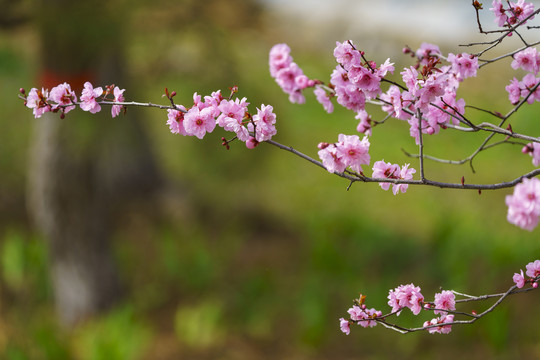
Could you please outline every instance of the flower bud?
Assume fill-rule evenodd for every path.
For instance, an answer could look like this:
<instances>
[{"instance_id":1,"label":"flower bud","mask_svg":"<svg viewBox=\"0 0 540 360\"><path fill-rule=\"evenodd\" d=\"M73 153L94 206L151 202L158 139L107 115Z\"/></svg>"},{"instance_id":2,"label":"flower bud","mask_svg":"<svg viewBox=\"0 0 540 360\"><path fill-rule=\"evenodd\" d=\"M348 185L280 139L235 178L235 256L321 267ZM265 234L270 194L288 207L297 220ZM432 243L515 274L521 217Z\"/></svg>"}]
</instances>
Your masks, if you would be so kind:
<instances>
[{"instance_id":1,"label":"flower bud","mask_svg":"<svg viewBox=\"0 0 540 360\"><path fill-rule=\"evenodd\" d=\"M246 147L249 149L254 149L259 143L254 137L250 137L246 142Z\"/></svg>"}]
</instances>

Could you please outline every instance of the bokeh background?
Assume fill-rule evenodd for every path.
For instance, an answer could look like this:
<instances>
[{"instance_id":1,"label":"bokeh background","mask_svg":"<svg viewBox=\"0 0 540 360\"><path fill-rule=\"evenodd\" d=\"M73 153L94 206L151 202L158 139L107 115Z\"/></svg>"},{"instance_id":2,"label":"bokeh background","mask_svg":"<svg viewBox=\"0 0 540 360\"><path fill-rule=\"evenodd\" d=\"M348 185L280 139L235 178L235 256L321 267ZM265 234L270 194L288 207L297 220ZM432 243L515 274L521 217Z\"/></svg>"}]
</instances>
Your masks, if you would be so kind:
<instances>
[{"instance_id":1,"label":"bokeh background","mask_svg":"<svg viewBox=\"0 0 540 360\"><path fill-rule=\"evenodd\" d=\"M17 97L19 88L53 86L66 80L75 85L89 79L96 85L116 84L126 89L126 100L161 102L165 87L178 93L175 101L189 105L194 91L204 95L236 84L254 107L272 103L278 118L276 140L316 157L318 141L335 141L339 133L355 133L356 119L343 108L328 116L310 94L305 105L292 105L268 74L267 57L272 44L289 43L294 58L308 76L327 81L335 64L332 53L336 41L351 39L373 60L381 63L389 56L399 69L412 64L400 51L405 44L415 49L424 41L439 44L443 53L465 51L456 45L480 39L470 1L373 1L183 0L126 1L2 0L0 42L0 359L111 360L120 359L452 359L540 359L539 293L515 296L472 326L455 327L448 336L419 333L401 335L379 326L372 329L355 328L348 337L339 332L339 320L360 292L367 295L368 306L387 311L387 290L413 281L428 299L441 288L476 294L499 292L510 287L512 274L540 255L539 231L526 232L507 223L504 198L511 190L478 193L415 187L397 197L373 184L355 184L347 191L348 183L290 154L263 144L251 152L237 142L227 151L220 144L225 133L217 130L202 141L169 133L164 110L129 108L126 115L112 120L105 109L99 117L75 111L62 120L56 115L36 119ZM474 162L475 174L468 165L450 167L428 162L427 176L457 182L464 176L467 182L496 182L512 179L533 168L529 157L520 154L520 146L503 145L481 153ZM510 110L504 87L513 76L522 77L506 60L488 68L462 86L459 93L470 104L503 112ZM393 120L373 130L371 159L418 165L401 150L416 151L406 124ZM455 159L467 157L483 139L482 135L447 132L425 139L428 154ZM511 124L516 131L539 134L538 105L525 107ZM417 326L429 318L415 318L404 312L398 320L404 325ZM484 113L467 110L476 122L491 120ZM507 50L504 46L492 53L493 57ZM493 25L489 15L485 17L486 27ZM474 305L479 311L490 303ZM373 117L383 116L373 107Z\"/></svg>"}]
</instances>

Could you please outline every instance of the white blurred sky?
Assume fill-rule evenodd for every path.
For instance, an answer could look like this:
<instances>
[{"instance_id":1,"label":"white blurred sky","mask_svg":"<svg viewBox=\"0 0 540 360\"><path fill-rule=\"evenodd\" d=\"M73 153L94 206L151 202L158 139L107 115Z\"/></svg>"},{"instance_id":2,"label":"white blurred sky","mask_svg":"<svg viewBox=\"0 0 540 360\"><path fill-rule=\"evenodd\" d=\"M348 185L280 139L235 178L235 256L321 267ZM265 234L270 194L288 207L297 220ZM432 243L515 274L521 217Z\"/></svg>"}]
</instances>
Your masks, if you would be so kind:
<instances>
[{"instance_id":1,"label":"white blurred sky","mask_svg":"<svg viewBox=\"0 0 540 360\"><path fill-rule=\"evenodd\" d=\"M335 25L339 24L341 35L353 39L359 35L366 34L397 35L401 38L413 37L422 39L429 42L443 42L482 37L478 34L475 13L470 0L260 0L276 11L283 12L313 24L318 24L323 30L326 26L330 32ZM487 29L496 29L490 9L492 0L481 1L484 7L482 21L482 25ZM532 1L538 8L540 1Z\"/></svg>"}]
</instances>

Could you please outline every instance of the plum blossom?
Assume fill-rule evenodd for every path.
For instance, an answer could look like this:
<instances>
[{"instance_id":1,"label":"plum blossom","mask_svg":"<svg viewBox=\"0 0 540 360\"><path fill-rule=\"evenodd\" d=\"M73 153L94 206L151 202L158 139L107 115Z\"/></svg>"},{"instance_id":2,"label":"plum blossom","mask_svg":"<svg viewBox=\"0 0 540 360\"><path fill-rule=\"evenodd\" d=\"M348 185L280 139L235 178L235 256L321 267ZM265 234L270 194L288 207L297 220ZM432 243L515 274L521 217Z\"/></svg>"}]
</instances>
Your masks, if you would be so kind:
<instances>
[{"instance_id":1,"label":"plum blossom","mask_svg":"<svg viewBox=\"0 0 540 360\"><path fill-rule=\"evenodd\" d=\"M272 47L269 56L269 60L270 74L275 80L285 93L289 94L289 100L293 103L297 103L301 104L305 102L305 98L301 91L304 89L315 85L315 81L310 79L305 75L300 67L295 63L290 55L290 48L285 44L277 44Z\"/></svg>"},{"instance_id":2,"label":"plum blossom","mask_svg":"<svg viewBox=\"0 0 540 360\"><path fill-rule=\"evenodd\" d=\"M530 143L523 147L522 152L525 154L529 154L532 158L532 162L534 166L540 166L540 143L539 143L533 142L535 143Z\"/></svg>"},{"instance_id":3,"label":"plum blossom","mask_svg":"<svg viewBox=\"0 0 540 360\"><path fill-rule=\"evenodd\" d=\"M409 164L405 164L401 169L397 164L386 163L382 160L374 163L373 168L373 173L372 177L379 179L384 178L391 179L412 180L413 174L417 171L413 168L409 168ZM391 184L393 187L392 191L395 196L400 192L405 193L408 188L408 184L394 184L387 182L378 183L383 190L388 190Z\"/></svg>"},{"instance_id":4,"label":"plum blossom","mask_svg":"<svg viewBox=\"0 0 540 360\"><path fill-rule=\"evenodd\" d=\"M540 101L540 86L537 86L540 80L540 78L536 78L533 73L528 73L530 74L526 74L520 83L521 93L521 97L527 98L527 103L531 104L535 101Z\"/></svg>"},{"instance_id":5,"label":"plum blossom","mask_svg":"<svg viewBox=\"0 0 540 360\"><path fill-rule=\"evenodd\" d=\"M380 317L382 316L382 312L377 310L373 308L369 309L365 309L364 311L366 315L366 319L364 321L360 321L359 324L360 325L365 328L369 327L373 327L377 325L377 321L373 320L375 318Z\"/></svg>"},{"instance_id":6,"label":"plum blossom","mask_svg":"<svg viewBox=\"0 0 540 360\"><path fill-rule=\"evenodd\" d=\"M397 312L398 317L403 308L407 307L412 311L414 315L418 315L422 309L424 298L420 291L420 287L416 287L413 283L406 285L401 285L394 289L389 291L388 300L389 298L388 305L392 307L392 312Z\"/></svg>"},{"instance_id":7,"label":"plum blossom","mask_svg":"<svg viewBox=\"0 0 540 360\"><path fill-rule=\"evenodd\" d=\"M513 25L528 18L534 11L534 6L532 3L528 3L523 0L518 0L516 3L512 2L508 2L510 6L509 8L505 8L503 4L502 0L493 0L492 4L493 8L488 9L494 13L495 17L494 21L498 24L499 27Z\"/></svg>"},{"instance_id":8,"label":"plum blossom","mask_svg":"<svg viewBox=\"0 0 540 360\"><path fill-rule=\"evenodd\" d=\"M325 90L322 87L318 86L314 88L314 93L318 102L323 105L324 110L329 113L332 113L334 109L333 103L331 101L329 96Z\"/></svg>"},{"instance_id":9,"label":"plum blossom","mask_svg":"<svg viewBox=\"0 0 540 360\"><path fill-rule=\"evenodd\" d=\"M451 325L445 325L443 324L448 324L453 322L454 320L454 316L455 315L452 314L448 315L442 315L441 317L432 319L431 321L427 321L424 323L424 327L427 327L432 325L436 325L438 324L440 326L427 328L428 332L432 334L435 333L439 333L446 334L450 333L452 329Z\"/></svg>"},{"instance_id":10,"label":"plum blossom","mask_svg":"<svg viewBox=\"0 0 540 360\"><path fill-rule=\"evenodd\" d=\"M357 126L357 131L361 133L363 133L368 136L372 136L372 131L371 118L368 113L364 110L358 112L355 118L360 120L359 124Z\"/></svg>"},{"instance_id":11,"label":"plum blossom","mask_svg":"<svg viewBox=\"0 0 540 360\"><path fill-rule=\"evenodd\" d=\"M291 51L289 46L286 44L276 44L271 48L269 56L269 60L270 72L272 77L276 77L277 72L282 69L287 67L291 64L293 60L290 54Z\"/></svg>"},{"instance_id":12,"label":"plum blossom","mask_svg":"<svg viewBox=\"0 0 540 360\"><path fill-rule=\"evenodd\" d=\"M520 68L526 71L536 74L538 73L540 64L540 57L536 48L533 47L529 47L517 53L513 56L513 60L511 64L511 67L516 70Z\"/></svg>"},{"instance_id":13,"label":"plum blossom","mask_svg":"<svg viewBox=\"0 0 540 360\"><path fill-rule=\"evenodd\" d=\"M318 146L319 149L318 154L321 160L323 165L327 170L328 172L332 173L339 172L343 172L347 166L338 158L337 153L337 149L335 144L321 143Z\"/></svg>"},{"instance_id":14,"label":"plum blossom","mask_svg":"<svg viewBox=\"0 0 540 360\"><path fill-rule=\"evenodd\" d=\"M526 275L534 279L540 275L540 260L535 260L534 262L530 262L530 263L526 265Z\"/></svg>"},{"instance_id":15,"label":"plum blossom","mask_svg":"<svg viewBox=\"0 0 540 360\"><path fill-rule=\"evenodd\" d=\"M516 285L519 288L523 288L525 283L525 279L523 274L523 270L521 270L520 273L514 273L513 277L513 281Z\"/></svg>"},{"instance_id":16,"label":"plum blossom","mask_svg":"<svg viewBox=\"0 0 540 360\"><path fill-rule=\"evenodd\" d=\"M506 11L501 1L502 0L493 0L492 4L493 8L488 9L494 13L495 17L494 21L497 23L499 27L501 27L505 25L508 19L506 15Z\"/></svg>"},{"instance_id":17,"label":"plum blossom","mask_svg":"<svg viewBox=\"0 0 540 360\"><path fill-rule=\"evenodd\" d=\"M455 310L455 296L453 292L448 290L444 290L440 293L436 293L435 296L434 302L436 310L433 312L436 314L440 314L444 315L448 313L443 310Z\"/></svg>"},{"instance_id":18,"label":"plum blossom","mask_svg":"<svg viewBox=\"0 0 540 360\"><path fill-rule=\"evenodd\" d=\"M123 94L125 90L126 89L120 89L120 88L116 86L113 91L114 97L114 102L123 102L125 99ZM113 118L119 115L123 107L122 105L113 105L111 108L111 113Z\"/></svg>"},{"instance_id":19,"label":"plum blossom","mask_svg":"<svg viewBox=\"0 0 540 360\"><path fill-rule=\"evenodd\" d=\"M361 174L362 170L361 164L367 165L370 161L369 149L370 143L367 137L365 137L361 140L357 135L348 135L340 134L338 138L338 142L336 145L336 155L345 166L349 166L353 170Z\"/></svg>"},{"instance_id":20,"label":"plum blossom","mask_svg":"<svg viewBox=\"0 0 540 360\"><path fill-rule=\"evenodd\" d=\"M358 113L365 108L366 95L355 85L350 80L348 74L339 64L332 73L330 82L334 87L337 98L337 102L344 107Z\"/></svg>"},{"instance_id":21,"label":"plum blossom","mask_svg":"<svg viewBox=\"0 0 540 360\"><path fill-rule=\"evenodd\" d=\"M33 109L33 113L35 118L39 118L45 113L51 111L51 106L48 102L48 90L42 88L40 91L36 88L32 88L29 93L26 99L26 106L31 109Z\"/></svg>"},{"instance_id":22,"label":"plum blossom","mask_svg":"<svg viewBox=\"0 0 540 360\"><path fill-rule=\"evenodd\" d=\"M221 113L217 119L217 124L222 127L227 131L235 132L239 140L244 142L249 139L249 131L243 124L243 120L247 111L247 107L249 104L244 96L241 100L237 98L234 100L223 100L218 107ZM212 108L206 108L207 110Z\"/></svg>"},{"instance_id":23,"label":"plum blossom","mask_svg":"<svg viewBox=\"0 0 540 360\"><path fill-rule=\"evenodd\" d=\"M336 47L333 54L339 64L342 65L345 70L349 71L353 67L360 67L362 62L361 53L352 46L350 41L345 41L342 43L336 41Z\"/></svg>"},{"instance_id":24,"label":"plum blossom","mask_svg":"<svg viewBox=\"0 0 540 360\"><path fill-rule=\"evenodd\" d=\"M257 114L253 115L252 119L255 126L254 130L252 122L248 123L248 130L251 132L255 131L255 139L257 142L261 142L269 140L277 133L275 126L276 120L276 116L273 112L273 107L269 105L262 104L260 109L257 109Z\"/></svg>"},{"instance_id":25,"label":"plum blossom","mask_svg":"<svg viewBox=\"0 0 540 360\"><path fill-rule=\"evenodd\" d=\"M186 110L182 105L178 107L183 111L171 109L167 110L168 116L167 124L172 132L171 133L175 134L188 135L183 125L184 117Z\"/></svg>"},{"instance_id":26,"label":"plum blossom","mask_svg":"<svg viewBox=\"0 0 540 360\"><path fill-rule=\"evenodd\" d=\"M340 323L340 327L341 331L347 335L351 334L350 333L350 325L349 320L345 320L344 318L341 318L339 319Z\"/></svg>"},{"instance_id":27,"label":"plum blossom","mask_svg":"<svg viewBox=\"0 0 540 360\"><path fill-rule=\"evenodd\" d=\"M97 103L96 99L100 97L103 93L102 87L93 88L92 84L90 82L86 82L80 98L81 102L80 106L82 110L87 111L93 114L97 113L101 110L101 106Z\"/></svg>"},{"instance_id":28,"label":"plum blossom","mask_svg":"<svg viewBox=\"0 0 540 360\"><path fill-rule=\"evenodd\" d=\"M429 62L429 58L432 57L437 57L442 54L441 53L439 47L436 45L423 42L420 47L415 53L416 57L420 60L420 64L423 65L427 65Z\"/></svg>"},{"instance_id":29,"label":"plum blossom","mask_svg":"<svg viewBox=\"0 0 540 360\"><path fill-rule=\"evenodd\" d=\"M478 59L476 56L463 53L455 55L451 52L448 56L448 60L452 65L452 69L454 73L456 73L459 80L462 80L469 77L475 77L477 73L479 67L478 63Z\"/></svg>"},{"instance_id":30,"label":"plum blossom","mask_svg":"<svg viewBox=\"0 0 540 360\"><path fill-rule=\"evenodd\" d=\"M346 168L350 166L352 170L361 173L362 169L361 165L367 165L370 161L369 148L370 144L369 139L365 136L361 141L357 135L348 135L340 134L338 137L338 142L334 144L322 143L318 144L319 150L318 154L324 166L330 173L339 172L343 172Z\"/></svg>"},{"instance_id":31,"label":"plum blossom","mask_svg":"<svg viewBox=\"0 0 540 360\"><path fill-rule=\"evenodd\" d=\"M206 133L209 133L213 131L216 125L215 117L214 119L213 114L213 109L209 107L201 110L195 106L188 110L188 112L184 115L184 119L183 123L185 130L188 135L196 136L197 138L202 139Z\"/></svg>"},{"instance_id":32,"label":"plum blossom","mask_svg":"<svg viewBox=\"0 0 540 360\"><path fill-rule=\"evenodd\" d=\"M532 231L538 224L540 213L540 179L536 178L529 179L525 177L522 182L515 186L513 195L506 195L505 202L508 207L507 220L511 223L527 230Z\"/></svg>"},{"instance_id":33,"label":"plum blossom","mask_svg":"<svg viewBox=\"0 0 540 360\"><path fill-rule=\"evenodd\" d=\"M60 108L63 113L67 113L77 107L73 104L77 101L77 97L74 91L71 90L71 86L67 83L63 83L51 89L49 97L49 100L57 103L52 106L51 110L55 110Z\"/></svg>"},{"instance_id":34,"label":"plum blossom","mask_svg":"<svg viewBox=\"0 0 540 360\"><path fill-rule=\"evenodd\" d=\"M511 83L505 87L505 88L509 95L509 101L513 104L511 105L516 105L519 101L521 94L521 86L519 80L518 80L514 77L511 81Z\"/></svg>"}]
</instances>

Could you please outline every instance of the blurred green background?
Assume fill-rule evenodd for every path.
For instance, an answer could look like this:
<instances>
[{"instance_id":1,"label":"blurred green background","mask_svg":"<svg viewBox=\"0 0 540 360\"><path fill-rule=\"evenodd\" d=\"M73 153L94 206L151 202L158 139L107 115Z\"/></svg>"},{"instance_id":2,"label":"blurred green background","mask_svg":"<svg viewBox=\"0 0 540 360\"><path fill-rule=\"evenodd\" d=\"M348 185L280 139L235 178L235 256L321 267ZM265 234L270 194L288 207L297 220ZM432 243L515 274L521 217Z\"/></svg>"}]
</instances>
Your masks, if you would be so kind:
<instances>
[{"instance_id":1,"label":"blurred green background","mask_svg":"<svg viewBox=\"0 0 540 360\"><path fill-rule=\"evenodd\" d=\"M274 43L285 42L292 47L294 59L309 77L327 81L335 64L332 55L335 42L350 38L377 63L391 57L398 71L411 61L399 53L404 44L416 49L423 40L438 42L443 53L463 51L456 44L477 38L473 11L468 1L462 1L460 34L469 34L465 41L428 29L426 39L411 27L393 31L389 24L349 25L330 16L310 19L307 4L302 18L275 4L238 0L172 0L88 2L67 8L62 2L4 1L0 39L0 123L0 359L38 359L382 359L389 358L418 359L540 359L539 292L513 297L473 326L455 327L450 335L398 334L379 326L373 329L354 328L348 337L339 332L339 321L359 292L367 295L367 305L385 311L388 289L413 281L428 299L441 288L476 294L505 291L511 284L512 274L540 255L539 229L529 233L507 223L504 198L511 190L482 193L415 187L397 197L373 184L355 184L347 191L348 182L264 143L251 152L237 142L227 151L220 144L225 133L218 129L202 141L169 133L164 110L130 108L122 119L96 118L73 112L60 123L69 136L59 156L70 160L69 177L59 176L57 187L66 194L63 205L76 200L86 192L92 194L100 176L114 177L105 193L111 200L84 214L91 225L104 216L103 234L114 267L115 289L107 302L72 322L64 319L50 268L59 250L36 223L32 199L35 153L40 123L17 97L19 88L39 87L47 68L97 69L126 91L126 100L165 103L164 88L177 91L176 103L191 104L192 93L206 94L238 84L240 97L247 96L253 110L262 103L273 105L278 119L276 140L316 157L318 141L335 142L339 133L353 134L357 124L352 113L339 109L329 116L309 93L305 105L292 105L270 77L267 66L268 51ZM506 181L532 169L530 158L520 154L520 147L507 145L488 150L476 158L474 174L468 165L452 167L427 163L427 177L458 182L462 175L470 183ZM482 71L479 78L466 81L459 93L470 104L506 113L510 107L503 87L516 75L507 61ZM416 151L405 123L391 121L373 130L371 159L416 164L400 150ZM427 154L459 160L472 152L484 137L445 131L425 140ZM537 104L521 110L512 124L514 131L539 134ZM126 191L140 176L120 176L148 157L158 180ZM125 151L133 145L121 134L140 123L145 147L136 154ZM419 325L429 318L415 318L404 313L398 320L404 325ZM475 122L491 120L481 112L467 111ZM91 159L114 157L103 170ZM422 8L451 2L410 2ZM59 227L79 226L60 216ZM64 249L83 240L72 235ZM91 60L94 53L102 53L107 61ZM80 24L87 15L101 21ZM82 180L90 179L88 187L75 187ZM383 116L372 107L374 119Z\"/></svg>"}]
</instances>

